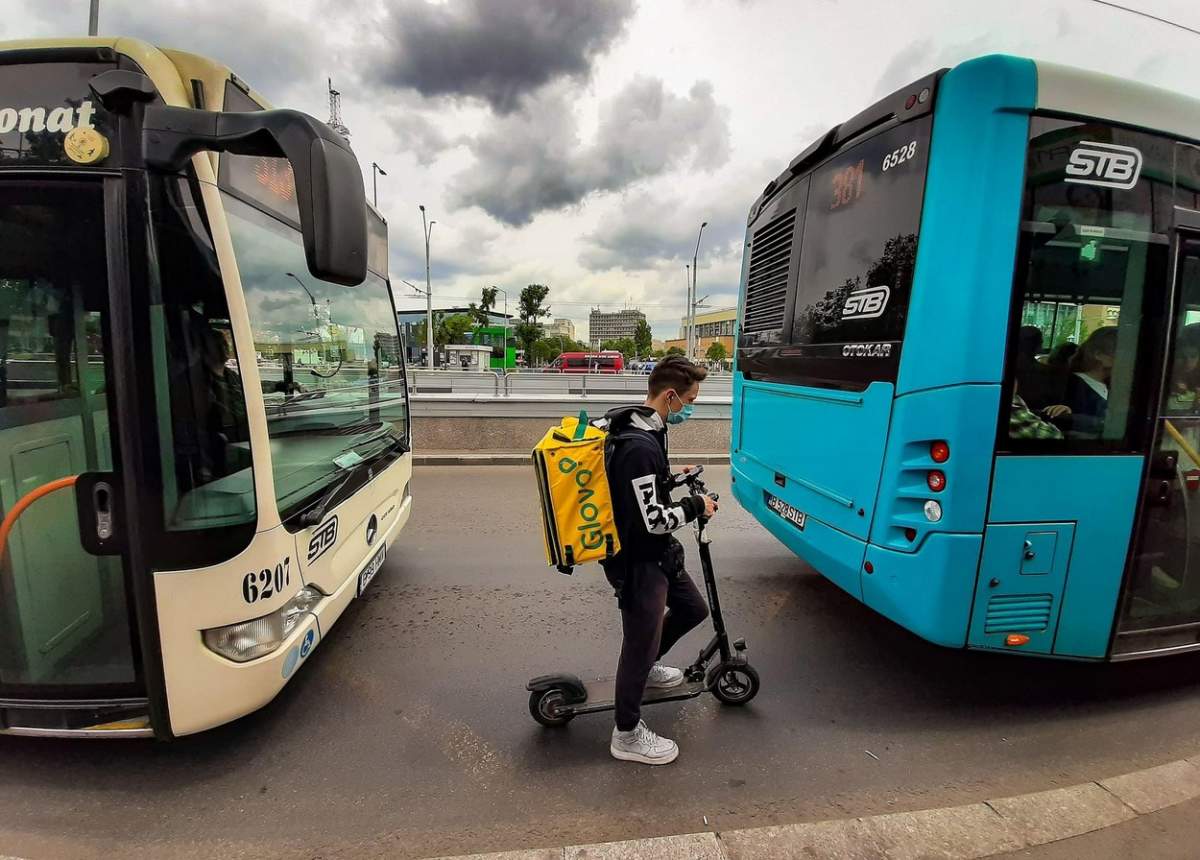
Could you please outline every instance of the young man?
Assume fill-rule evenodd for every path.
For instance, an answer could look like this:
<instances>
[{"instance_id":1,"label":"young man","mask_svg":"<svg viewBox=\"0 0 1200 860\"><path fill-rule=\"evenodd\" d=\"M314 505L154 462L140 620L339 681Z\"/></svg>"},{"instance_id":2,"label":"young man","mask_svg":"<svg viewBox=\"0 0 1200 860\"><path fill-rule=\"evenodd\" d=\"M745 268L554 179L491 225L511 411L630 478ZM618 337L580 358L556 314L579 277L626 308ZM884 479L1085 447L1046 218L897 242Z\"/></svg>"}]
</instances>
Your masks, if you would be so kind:
<instances>
[{"instance_id":1,"label":"young man","mask_svg":"<svg viewBox=\"0 0 1200 860\"><path fill-rule=\"evenodd\" d=\"M667 427L688 419L706 371L680 355L661 360L649 376L646 404L612 410L606 416L611 445L606 466L621 551L604 565L607 577L617 591L623 629L623 642L615 683L615 724L609 752L618 759L655 765L672 763L679 753L676 743L653 733L640 718L640 706L646 686L673 687L683 683L683 672L657 662L671 646L708 616L708 606L683 566L683 547L671 534L701 515L713 517L718 507L711 497L688 497L677 503L670 498L671 475L667 455Z\"/></svg>"}]
</instances>

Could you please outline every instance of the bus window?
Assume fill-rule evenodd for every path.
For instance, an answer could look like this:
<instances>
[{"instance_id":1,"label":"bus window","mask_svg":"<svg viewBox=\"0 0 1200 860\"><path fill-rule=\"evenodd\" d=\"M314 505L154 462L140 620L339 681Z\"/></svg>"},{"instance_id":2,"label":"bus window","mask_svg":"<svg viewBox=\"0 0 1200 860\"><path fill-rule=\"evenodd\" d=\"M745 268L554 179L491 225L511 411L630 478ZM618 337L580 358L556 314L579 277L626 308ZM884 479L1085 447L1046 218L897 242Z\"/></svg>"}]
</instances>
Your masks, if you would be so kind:
<instances>
[{"instance_id":1,"label":"bus window","mask_svg":"<svg viewBox=\"0 0 1200 860\"><path fill-rule=\"evenodd\" d=\"M256 510L245 396L236 359L224 287L207 230L187 181L155 180L157 193L152 215L156 249L150 313L154 343L156 399L165 414L160 417L164 520L169 532L206 530L201 544L217 553L212 530L216 528L225 547L213 560L231 557L247 545L253 530L230 530L231 526L255 523Z\"/></svg>"},{"instance_id":2,"label":"bus window","mask_svg":"<svg viewBox=\"0 0 1200 860\"><path fill-rule=\"evenodd\" d=\"M316 279L308 272L300 231L224 193L226 212L258 355L266 402L276 498L285 520L325 492L354 464L378 459L383 464L398 456L408 437L407 399L388 283L371 271L359 286L347 287Z\"/></svg>"},{"instance_id":3,"label":"bus window","mask_svg":"<svg viewBox=\"0 0 1200 860\"><path fill-rule=\"evenodd\" d=\"M803 207L802 217L789 209L752 236L739 362L742 372L752 379L861 390L874 381L895 381L914 269L925 182L932 117L927 116L880 133L839 153L812 173L808 194L794 195ZM796 258L791 242L800 240L798 272L788 272L789 258ZM754 349L769 344L777 330L782 332L783 349ZM795 294L789 327L785 282Z\"/></svg>"},{"instance_id":4,"label":"bus window","mask_svg":"<svg viewBox=\"0 0 1200 860\"><path fill-rule=\"evenodd\" d=\"M1157 179L1149 164L1135 188L1117 190L1064 181L1063 160L1080 141L1103 141L1120 145L1138 144L1147 154L1155 151L1142 134L1093 123L1085 124L1035 117L1031 124L1031 139L1016 272L1017 312L1010 339L1008 421L1000 431L1004 447L1055 450L1083 448L1124 449L1134 446L1135 411L1149 383L1147 374L1136 375L1134 367L1147 360L1153 344L1147 334L1161 317L1162 294L1145 286L1162 282L1166 270L1168 226L1157 222L1155 197L1170 195L1169 172Z\"/></svg>"}]
</instances>

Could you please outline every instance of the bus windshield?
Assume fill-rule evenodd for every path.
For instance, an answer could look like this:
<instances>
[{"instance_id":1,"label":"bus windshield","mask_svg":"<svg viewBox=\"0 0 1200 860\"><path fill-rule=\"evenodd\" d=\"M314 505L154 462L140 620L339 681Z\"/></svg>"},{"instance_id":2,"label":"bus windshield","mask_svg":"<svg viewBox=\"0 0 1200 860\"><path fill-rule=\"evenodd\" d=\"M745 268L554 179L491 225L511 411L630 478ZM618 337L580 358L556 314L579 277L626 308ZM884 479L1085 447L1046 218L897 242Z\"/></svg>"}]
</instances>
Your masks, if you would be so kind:
<instances>
[{"instance_id":1,"label":"bus windshield","mask_svg":"<svg viewBox=\"0 0 1200 860\"><path fill-rule=\"evenodd\" d=\"M222 194L241 277L267 411L275 489L280 512L286 517L339 480L351 467L394 450L407 442L407 401L394 310L387 281L372 271L360 286L347 287L320 280L308 273L300 232L228 194Z\"/></svg>"}]
</instances>

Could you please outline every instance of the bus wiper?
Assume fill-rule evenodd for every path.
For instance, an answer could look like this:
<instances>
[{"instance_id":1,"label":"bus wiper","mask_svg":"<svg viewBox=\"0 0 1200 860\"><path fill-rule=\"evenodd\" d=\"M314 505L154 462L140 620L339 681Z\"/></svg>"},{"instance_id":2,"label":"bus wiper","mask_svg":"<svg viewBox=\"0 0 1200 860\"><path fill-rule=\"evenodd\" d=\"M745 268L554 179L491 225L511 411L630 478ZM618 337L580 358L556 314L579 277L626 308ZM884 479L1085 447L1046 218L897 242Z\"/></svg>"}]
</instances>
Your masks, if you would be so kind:
<instances>
[{"instance_id":1,"label":"bus wiper","mask_svg":"<svg viewBox=\"0 0 1200 860\"><path fill-rule=\"evenodd\" d=\"M331 502L350 480L374 463L377 458L387 451L398 448L404 453L409 450L404 438L393 438L390 443L368 457L363 458L347 469L341 478L334 482L314 505L307 508L298 515L300 526L315 526L323 520ZM386 437L390 438L390 434L382 434L346 449L357 454L356 448Z\"/></svg>"},{"instance_id":2,"label":"bus wiper","mask_svg":"<svg viewBox=\"0 0 1200 860\"><path fill-rule=\"evenodd\" d=\"M299 522L302 527L314 526L320 523L324 518L329 505L340 490L371 461L363 461L347 470L341 478L333 483L323 494L316 504L304 510L299 516Z\"/></svg>"}]
</instances>

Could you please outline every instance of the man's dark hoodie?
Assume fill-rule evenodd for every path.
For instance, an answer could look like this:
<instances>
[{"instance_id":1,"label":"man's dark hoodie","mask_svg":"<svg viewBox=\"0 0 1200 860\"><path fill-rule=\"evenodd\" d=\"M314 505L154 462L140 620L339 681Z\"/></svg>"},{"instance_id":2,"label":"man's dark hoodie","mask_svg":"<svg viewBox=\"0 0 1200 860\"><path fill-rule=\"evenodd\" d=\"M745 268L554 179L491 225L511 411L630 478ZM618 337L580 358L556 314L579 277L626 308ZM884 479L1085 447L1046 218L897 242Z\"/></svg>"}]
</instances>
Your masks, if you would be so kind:
<instances>
[{"instance_id":1,"label":"man's dark hoodie","mask_svg":"<svg viewBox=\"0 0 1200 860\"><path fill-rule=\"evenodd\" d=\"M603 423L609 434L609 447L606 459L606 471L611 494L615 522L621 548L617 556L604 565L610 574L629 569L640 563L659 563L668 555L674 542L670 534L700 516L705 509L702 498L688 496L675 503L671 498L671 476L667 454L666 429L656 410L647 406L629 406L608 411Z\"/></svg>"}]
</instances>

